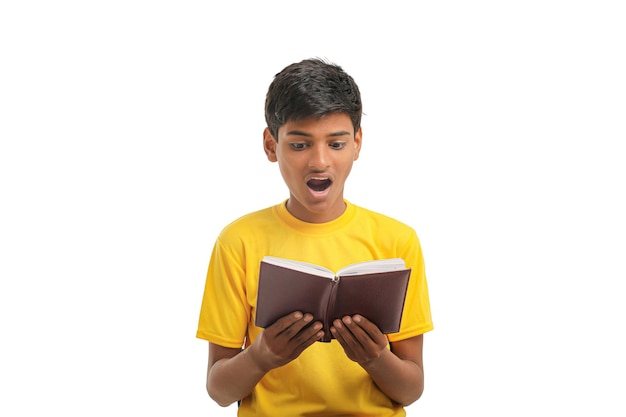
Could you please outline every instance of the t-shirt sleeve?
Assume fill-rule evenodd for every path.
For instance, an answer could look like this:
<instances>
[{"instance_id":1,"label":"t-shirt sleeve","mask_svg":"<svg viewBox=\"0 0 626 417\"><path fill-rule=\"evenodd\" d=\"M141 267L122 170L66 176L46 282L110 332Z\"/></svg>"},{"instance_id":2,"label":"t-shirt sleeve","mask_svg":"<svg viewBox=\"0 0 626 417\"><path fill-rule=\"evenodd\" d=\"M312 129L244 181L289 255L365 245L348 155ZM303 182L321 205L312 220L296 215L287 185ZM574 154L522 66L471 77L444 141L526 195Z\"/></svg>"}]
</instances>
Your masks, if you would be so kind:
<instances>
[{"instance_id":1,"label":"t-shirt sleeve","mask_svg":"<svg viewBox=\"0 0 626 417\"><path fill-rule=\"evenodd\" d=\"M412 269L404 307L400 331L397 333L387 335L390 342L398 341L422 334L433 329L433 324L431 316L430 303L423 256L421 246L417 235L413 232L406 243L399 249L400 256L405 260L407 266Z\"/></svg>"},{"instance_id":2,"label":"t-shirt sleeve","mask_svg":"<svg viewBox=\"0 0 626 417\"><path fill-rule=\"evenodd\" d=\"M225 347L237 348L242 347L246 335L248 319L250 315L250 307L247 301L245 286L245 272L242 266L243 262L218 240L213 249L208 269L198 326L197 337Z\"/></svg>"}]
</instances>

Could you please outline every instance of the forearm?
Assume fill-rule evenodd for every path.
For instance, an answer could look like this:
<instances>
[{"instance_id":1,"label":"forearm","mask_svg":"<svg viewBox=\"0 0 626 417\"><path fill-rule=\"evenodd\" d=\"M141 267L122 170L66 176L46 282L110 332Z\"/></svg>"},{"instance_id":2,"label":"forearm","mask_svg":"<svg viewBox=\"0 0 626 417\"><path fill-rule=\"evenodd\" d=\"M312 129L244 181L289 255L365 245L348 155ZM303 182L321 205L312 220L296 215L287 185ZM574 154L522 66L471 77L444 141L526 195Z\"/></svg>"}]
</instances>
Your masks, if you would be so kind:
<instances>
[{"instance_id":1,"label":"forearm","mask_svg":"<svg viewBox=\"0 0 626 417\"><path fill-rule=\"evenodd\" d=\"M254 359L252 350L248 348L242 351L232 358L225 358L218 361L212 366L207 375L207 391L211 398L222 406L227 406L244 398L251 393L255 386L266 373L257 363Z\"/></svg>"},{"instance_id":2,"label":"forearm","mask_svg":"<svg viewBox=\"0 0 626 417\"><path fill-rule=\"evenodd\" d=\"M257 383L272 369L285 365L298 357L304 350L322 337L321 323L317 322L311 325L313 315L294 312L281 318L263 331L251 345L242 351L209 343L209 361L207 377L207 390L212 399L222 406L226 406L247 396L251 393Z\"/></svg>"},{"instance_id":3,"label":"forearm","mask_svg":"<svg viewBox=\"0 0 626 417\"><path fill-rule=\"evenodd\" d=\"M368 373L379 389L394 401L405 406L410 404L418 400L422 393L424 388L424 376L423 369L416 363L410 360L403 360L389 350L385 349L378 358L372 360L362 364L361 365Z\"/></svg>"}]
</instances>

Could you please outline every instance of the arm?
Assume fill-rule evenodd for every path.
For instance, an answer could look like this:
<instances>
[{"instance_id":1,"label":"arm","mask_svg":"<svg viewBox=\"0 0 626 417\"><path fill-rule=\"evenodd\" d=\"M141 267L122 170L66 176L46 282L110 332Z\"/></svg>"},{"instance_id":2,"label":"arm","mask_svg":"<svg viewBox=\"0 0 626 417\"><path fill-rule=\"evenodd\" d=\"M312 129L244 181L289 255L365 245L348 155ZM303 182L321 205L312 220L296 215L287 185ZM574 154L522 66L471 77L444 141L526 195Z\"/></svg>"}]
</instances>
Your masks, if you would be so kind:
<instances>
[{"instance_id":1,"label":"arm","mask_svg":"<svg viewBox=\"0 0 626 417\"><path fill-rule=\"evenodd\" d=\"M208 394L221 406L227 406L234 402L242 399L251 393L254 387L266 373L273 369L284 365L296 358L308 347L322 337L321 323L317 322L309 326L313 315L296 312L279 319L271 326L265 329L255 341L247 349L229 348L209 343L209 355L206 386Z\"/></svg>"},{"instance_id":2,"label":"arm","mask_svg":"<svg viewBox=\"0 0 626 417\"><path fill-rule=\"evenodd\" d=\"M422 335L417 336L397 342L391 343L391 350L386 349L387 339L373 323L361 316L356 315L351 317L345 317L341 320L335 320L334 325L331 330L350 359L360 364L368 373L378 387L382 391L394 401L405 406L414 402L421 396L424 386L424 379L422 355L423 339Z\"/></svg>"}]
</instances>

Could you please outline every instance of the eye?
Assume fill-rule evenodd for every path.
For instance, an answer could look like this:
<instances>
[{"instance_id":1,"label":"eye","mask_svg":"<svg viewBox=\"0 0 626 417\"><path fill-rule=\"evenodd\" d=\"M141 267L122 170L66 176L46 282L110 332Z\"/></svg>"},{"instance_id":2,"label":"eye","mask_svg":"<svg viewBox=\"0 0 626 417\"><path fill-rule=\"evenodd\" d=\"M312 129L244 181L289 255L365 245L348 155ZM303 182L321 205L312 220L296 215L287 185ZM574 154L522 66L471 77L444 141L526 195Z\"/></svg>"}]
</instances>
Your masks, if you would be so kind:
<instances>
[{"instance_id":1,"label":"eye","mask_svg":"<svg viewBox=\"0 0 626 417\"><path fill-rule=\"evenodd\" d=\"M333 142L328 145L333 149L334 149L338 150L343 148L346 146L346 142Z\"/></svg>"},{"instance_id":2,"label":"eye","mask_svg":"<svg viewBox=\"0 0 626 417\"><path fill-rule=\"evenodd\" d=\"M290 143L290 147L294 150L302 150L306 148L307 144L305 143Z\"/></svg>"}]
</instances>

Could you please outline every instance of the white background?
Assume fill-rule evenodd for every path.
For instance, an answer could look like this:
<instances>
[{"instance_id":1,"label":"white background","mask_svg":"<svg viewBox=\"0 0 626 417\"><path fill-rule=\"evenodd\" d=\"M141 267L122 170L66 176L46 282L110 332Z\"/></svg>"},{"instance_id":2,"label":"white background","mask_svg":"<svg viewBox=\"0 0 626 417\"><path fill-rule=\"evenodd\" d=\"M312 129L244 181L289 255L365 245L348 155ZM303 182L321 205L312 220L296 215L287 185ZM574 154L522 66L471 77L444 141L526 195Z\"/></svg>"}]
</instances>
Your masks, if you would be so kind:
<instances>
[{"instance_id":1,"label":"white background","mask_svg":"<svg viewBox=\"0 0 626 417\"><path fill-rule=\"evenodd\" d=\"M287 64L318 55L342 65L360 85L364 102L364 148L347 186L346 197L355 203L396 217L418 230L426 258L435 330L425 336L426 391L407 413L414 416L482 416L625 415L624 304L625 258L626 16L618 1L440 1L436 2L290 1L228 2L127 0L123 1L6 1L0 7L0 393L0 415L129 416L234 416L236 409L215 406L204 391L207 345L194 336L209 255L218 231L237 216L281 201L288 195L276 166L267 162L261 147L264 95L274 75Z\"/></svg>"}]
</instances>

